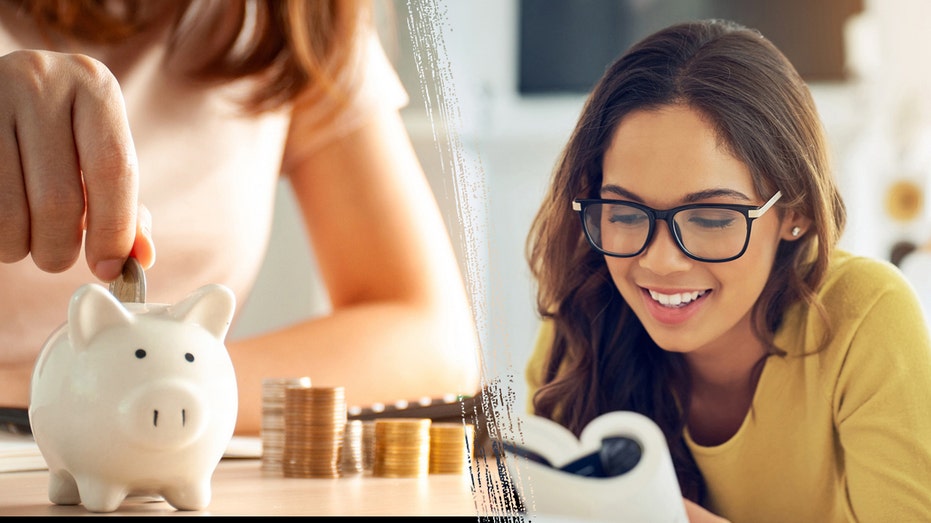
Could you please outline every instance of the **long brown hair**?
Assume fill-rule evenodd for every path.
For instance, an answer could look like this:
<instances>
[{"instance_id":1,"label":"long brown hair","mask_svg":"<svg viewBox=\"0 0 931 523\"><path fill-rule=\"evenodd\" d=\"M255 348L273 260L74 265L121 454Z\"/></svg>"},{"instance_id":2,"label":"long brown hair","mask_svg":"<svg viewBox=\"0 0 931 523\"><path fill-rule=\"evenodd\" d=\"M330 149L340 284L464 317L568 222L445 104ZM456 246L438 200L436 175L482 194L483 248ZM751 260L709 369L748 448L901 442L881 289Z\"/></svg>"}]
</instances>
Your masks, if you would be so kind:
<instances>
[{"instance_id":1,"label":"long brown hair","mask_svg":"<svg viewBox=\"0 0 931 523\"><path fill-rule=\"evenodd\" d=\"M257 84L243 102L244 109L253 112L277 108L293 100L309 87L343 102L338 85L355 51L359 26L369 20L371 4L362 0L121 0L18 0L20 10L31 15L39 27L46 33L98 44L115 44L168 26L168 63L181 64L182 73L197 81L225 82L247 77L255 77Z\"/></svg>"},{"instance_id":2,"label":"long brown hair","mask_svg":"<svg viewBox=\"0 0 931 523\"><path fill-rule=\"evenodd\" d=\"M633 410L651 417L665 433L684 496L703 503L705 483L682 437L689 406L689 377L681 355L660 350L614 286L603 256L594 251L585 240L579 219L569 206L574 198L599 198L603 156L620 121L632 111L683 103L706 115L727 150L748 166L760 196L782 191L777 211L790 209L812 220L812 228L798 241L781 243L768 281L752 311L754 330L775 355L781 352L772 341L786 308L801 300L823 312L814 296L845 222L845 208L831 175L824 135L810 91L783 54L758 32L728 21L706 20L674 25L641 40L614 62L595 86L555 170L548 191L528 235L527 256L536 281L538 314L554 323L555 337L544 366L543 384L533 398L535 413L558 421L577 434L596 416L611 410Z\"/></svg>"}]
</instances>

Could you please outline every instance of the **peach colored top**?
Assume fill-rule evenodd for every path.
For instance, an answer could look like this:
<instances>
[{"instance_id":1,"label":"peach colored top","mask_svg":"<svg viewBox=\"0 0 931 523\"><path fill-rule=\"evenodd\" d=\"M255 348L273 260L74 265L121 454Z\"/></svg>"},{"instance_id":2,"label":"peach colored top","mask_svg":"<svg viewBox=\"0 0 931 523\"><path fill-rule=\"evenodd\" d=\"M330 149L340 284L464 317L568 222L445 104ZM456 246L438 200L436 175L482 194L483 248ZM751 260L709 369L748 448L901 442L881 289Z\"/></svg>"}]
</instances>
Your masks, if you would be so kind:
<instances>
[{"instance_id":1,"label":"peach colored top","mask_svg":"<svg viewBox=\"0 0 931 523\"><path fill-rule=\"evenodd\" d=\"M336 137L360 126L373 111L396 110L409 103L408 96L374 32L370 32L356 59L353 78L360 79L350 89L351 101L340 114L330 115L327 108L299 102L291 109L249 117L239 114L233 96L246 86L242 82L215 89L194 85L162 68L165 46L159 41L143 49L104 49L82 46L60 51L80 52L94 57L109 65L122 87L140 166L140 201L152 212L157 261L147 275L147 302L174 303L205 283L220 283L229 286L237 295L237 303L244 303L264 259L272 221L275 192L279 176ZM47 337L65 320L70 296L81 284L98 281L89 271L82 253L76 265L62 274L46 274L36 268L30 257L13 264L0 264L0 367L31 365ZM42 42L24 20L14 20L14 8L0 3L0 56L18 49L44 47Z\"/></svg>"}]
</instances>

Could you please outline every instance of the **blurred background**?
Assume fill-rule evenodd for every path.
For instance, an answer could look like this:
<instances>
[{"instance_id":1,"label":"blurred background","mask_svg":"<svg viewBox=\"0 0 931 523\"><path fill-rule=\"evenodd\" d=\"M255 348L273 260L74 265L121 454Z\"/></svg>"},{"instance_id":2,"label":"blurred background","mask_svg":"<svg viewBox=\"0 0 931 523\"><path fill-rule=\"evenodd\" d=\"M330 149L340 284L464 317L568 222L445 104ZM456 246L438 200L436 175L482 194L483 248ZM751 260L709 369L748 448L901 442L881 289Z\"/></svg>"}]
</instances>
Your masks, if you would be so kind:
<instances>
[{"instance_id":1,"label":"blurred background","mask_svg":"<svg viewBox=\"0 0 931 523\"><path fill-rule=\"evenodd\" d=\"M524 253L526 236L558 157L581 110L586 95L606 66L634 41L670 23L693 18L730 18L756 28L782 49L810 85L831 144L835 173L848 206L848 226L840 246L856 253L895 262L902 245L919 245L931 239L931 216L925 203L931 176L931 67L924 55L931 16L931 2L924 0L609 0L376 0L382 40L412 100L403 112L412 139L444 215L470 291L483 348L486 381L504 383L519 410L525 407L524 365L531 352L537 326L534 292ZM297 269L314 263L286 184L282 183L270 249L261 276L231 336L245 335L326 310L326 294L313 273Z\"/></svg>"}]
</instances>

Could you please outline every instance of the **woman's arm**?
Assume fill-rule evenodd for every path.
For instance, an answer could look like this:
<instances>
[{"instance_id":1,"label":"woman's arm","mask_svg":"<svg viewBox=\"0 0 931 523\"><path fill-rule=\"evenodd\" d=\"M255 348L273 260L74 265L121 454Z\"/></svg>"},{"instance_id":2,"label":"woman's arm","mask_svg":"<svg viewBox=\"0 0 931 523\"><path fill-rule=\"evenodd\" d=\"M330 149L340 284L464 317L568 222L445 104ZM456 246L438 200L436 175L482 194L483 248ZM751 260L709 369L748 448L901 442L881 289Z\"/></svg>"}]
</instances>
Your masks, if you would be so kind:
<instances>
[{"instance_id":1,"label":"woman's arm","mask_svg":"<svg viewBox=\"0 0 931 523\"><path fill-rule=\"evenodd\" d=\"M875 275L874 280L884 278L890 281L889 288L877 296L861 296L861 300L873 302L854 333L837 382L833 398L838 442L843 450L844 477L848 504L848 518L860 521L931 521L931 385L931 342L916 296L898 274L889 269L890 274Z\"/></svg>"},{"instance_id":2,"label":"woman's arm","mask_svg":"<svg viewBox=\"0 0 931 523\"><path fill-rule=\"evenodd\" d=\"M350 406L454 393L474 394L479 388L480 355L471 312L453 250L436 203L397 110L374 113L367 124L327 145L293 169L289 176L332 304L332 314L250 339L228 343L238 377L240 410L236 433L258 433L261 420L261 380L267 377L309 376L315 386L344 386Z\"/></svg>"}]
</instances>

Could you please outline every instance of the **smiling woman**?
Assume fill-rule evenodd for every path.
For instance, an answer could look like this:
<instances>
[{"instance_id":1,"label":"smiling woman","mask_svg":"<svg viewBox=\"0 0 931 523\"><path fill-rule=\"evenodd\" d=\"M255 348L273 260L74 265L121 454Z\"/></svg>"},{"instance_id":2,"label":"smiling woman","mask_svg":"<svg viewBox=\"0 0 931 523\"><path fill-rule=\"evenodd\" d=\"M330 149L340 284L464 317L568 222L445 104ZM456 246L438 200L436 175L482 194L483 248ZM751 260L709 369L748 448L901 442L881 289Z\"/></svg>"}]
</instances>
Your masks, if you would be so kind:
<instances>
[{"instance_id":1,"label":"smiling woman","mask_svg":"<svg viewBox=\"0 0 931 523\"><path fill-rule=\"evenodd\" d=\"M605 411L628 410L647 415L664 430L691 521L824 521L931 520L931 489L926 480L931 464L931 342L915 292L890 263L851 255L835 248L845 222L845 207L831 174L825 140L809 89L782 53L756 31L727 21L713 20L674 25L641 40L611 65L593 90L560 161L528 239L528 258L538 285L538 311L543 321L527 373L533 413L558 421L576 434Z\"/></svg>"},{"instance_id":2,"label":"smiling woman","mask_svg":"<svg viewBox=\"0 0 931 523\"><path fill-rule=\"evenodd\" d=\"M745 347L740 353L749 369L767 351L764 343L752 332L750 312L767 281L773 265L780 237L792 242L789 230L795 226L807 226L806 221L789 209L782 218L772 211L753 221L742 215L723 228L715 225L709 227L714 233L693 233L695 217L685 214L696 209L685 207L673 217L673 228L658 227L650 244L645 244L639 256L622 258L610 256L605 259L610 275L625 301L641 321L652 339L666 350L706 355L731 353L734 346ZM624 118L617 128L604 157L602 189L624 187L623 193L635 198L668 206L697 201L705 205L756 204L746 208L759 212L766 202L757 197L749 167L718 145L716 131L697 110L685 105L670 105L656 110L636 111ZM682 306L679 295L699 293L701 297ZM694 260L699 253L709 260ZM704 263L700 261L726 261L730 263ZM693 248L685 253L686 240Z\"/></svg>"}]
</instances>

